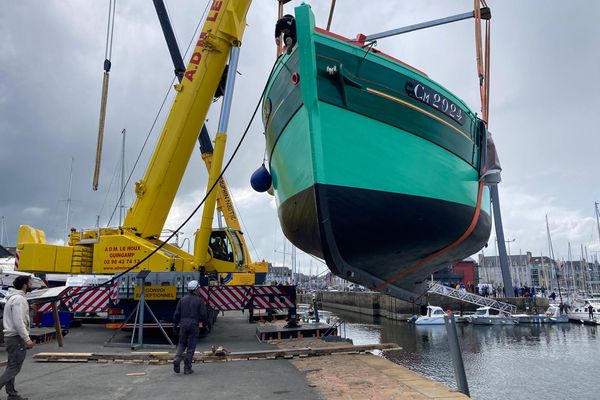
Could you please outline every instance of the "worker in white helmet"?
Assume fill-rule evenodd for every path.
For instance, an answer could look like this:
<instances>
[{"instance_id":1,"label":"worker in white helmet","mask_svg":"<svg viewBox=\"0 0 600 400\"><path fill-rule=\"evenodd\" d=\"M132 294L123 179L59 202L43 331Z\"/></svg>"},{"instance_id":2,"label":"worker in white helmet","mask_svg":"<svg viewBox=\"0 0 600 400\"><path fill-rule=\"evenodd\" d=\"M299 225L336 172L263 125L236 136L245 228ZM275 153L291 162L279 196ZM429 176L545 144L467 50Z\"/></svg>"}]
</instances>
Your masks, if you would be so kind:
<instances>
[{"instance_id":1,"label":"worker in white helmet","mask_svg":"<svg viewBox=\"0 0 600 400\"><path fill-rule=\"evenodd\" d=\"M201 325L206 324L207 320L207 308L205 303L196 293L199 287L198 281L192 280L187 284L188 294L179 300L173 318L173 322L175 326L179 325L179 342L177 348L173 366L176 373L180 372L181 355L186 351L184 363L184 374L188 375L194 373L191 366L199 334L199 329Z\"/></svg>"}]
</instances>

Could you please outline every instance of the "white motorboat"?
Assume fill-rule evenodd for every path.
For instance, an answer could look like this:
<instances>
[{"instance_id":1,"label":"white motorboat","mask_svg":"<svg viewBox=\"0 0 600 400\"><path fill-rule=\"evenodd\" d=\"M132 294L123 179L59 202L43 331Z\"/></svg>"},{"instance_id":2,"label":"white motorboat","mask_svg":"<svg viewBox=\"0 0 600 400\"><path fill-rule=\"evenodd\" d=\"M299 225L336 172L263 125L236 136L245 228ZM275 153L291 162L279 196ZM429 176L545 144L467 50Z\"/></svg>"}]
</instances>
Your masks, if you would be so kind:
<instances>
[{"instance_id":1,"label":"white motorboat","mask_svg":"<svg viewBox=\"0 0 600 400\"><path fill-rule=\"evenodd\" d=\"M568 318L579 320L595 320L600 318L600 304L596 298L591 298L589 299L584 299L582 303L575 304L570 306L567 310L567 314ZM590 304L592 307L592 318L590 318L589 312L589 308Z\"/></svg>"},{"instance_id":2,"label":"white motorboat","mask_svg":"<svg viewBox=\"0 0 600 400\"><path fill-rule=\"evenodd\" d=\"M563 313L560 312L560 308L558 305L552 304L551 303L545 313L545 314L550 320L553 323L567 323L569 322L569 318L568 314L563 312Z\"/></svg>"},{"instance_id":3,"label":"white motorboat","mask_svg":"<svg viewBox=\"0 0 600 400\"><path fill-rule=\"evenodd\" d=\"M470 323L477 325L514 325L518 323L518 320L511 315L502 313L500 311L486 306L487 307L483 307L477 308L476 312L472 316L468 317Z\"/></svg>"},{"instance_id":4,"label":"white motorboat","mask_svg":"<svg viewBox=\"0 0 600 400\"><path fill-rule=\"evenodd\" d=\"M561 313L559 305L551 304L548 308L544 313L529 315L531 314L513 314L512 317L517 319L518 323L522 324L526 324L559 323L569 323L569 317L565 312Z\"/></svg>"},{"instance_id":5,"label":"white motorboat","mask_svg":"<svg viewBox=\"0 0 600 400\"><path fill-rule=\"evenodd\" d=\"M444 320L445 312L441 307L428 305L427 308L427 314L418 317L415 321L415 325L444 325Z\"/></svg>"}]
</instances>

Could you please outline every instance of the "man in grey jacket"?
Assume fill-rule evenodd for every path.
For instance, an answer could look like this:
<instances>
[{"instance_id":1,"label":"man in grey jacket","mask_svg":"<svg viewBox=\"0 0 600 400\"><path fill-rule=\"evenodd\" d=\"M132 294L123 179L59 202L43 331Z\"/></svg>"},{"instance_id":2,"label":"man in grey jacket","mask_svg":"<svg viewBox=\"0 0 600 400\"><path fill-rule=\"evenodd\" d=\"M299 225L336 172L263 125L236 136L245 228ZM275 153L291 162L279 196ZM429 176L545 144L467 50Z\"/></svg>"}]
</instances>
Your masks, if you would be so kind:
<instances>
[{"instance_id":1,"label":"man in grey jacket","mask_svg":"<svg viewBox=\"0 0 600 400\"><path fill-rule=\"evenodd\" d=\"M15 376L19 373L26 356L26 349L31 349L34 345L29 336L29 327L30 323L29 314L29 305L25 296L26 292L32 288L32 282L30 276L20 276L15 279L13 284L14 288L10 288L8 293L3 315L3 320L6 348L8 355L8 360L6 368L4 372L0 377L0 388L4 386L8 395L8 400L28 400L19 395L14 386Z\"/></svg>"}]
</instances>

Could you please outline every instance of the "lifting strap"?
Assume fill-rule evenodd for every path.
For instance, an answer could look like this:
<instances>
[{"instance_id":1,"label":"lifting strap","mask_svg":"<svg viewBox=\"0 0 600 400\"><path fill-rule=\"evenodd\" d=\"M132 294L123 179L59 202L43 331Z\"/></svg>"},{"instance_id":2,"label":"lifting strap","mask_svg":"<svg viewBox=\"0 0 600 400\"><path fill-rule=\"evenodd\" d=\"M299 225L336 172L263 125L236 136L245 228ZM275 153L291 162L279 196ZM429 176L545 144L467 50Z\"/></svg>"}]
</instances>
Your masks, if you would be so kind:
<instances>
[{"instance_id":1,"label":"lifting strap","mask_svg":"<svg viewBox=\"0 0 600 400\"><path fill-rule=\"evenodd\" d=\"M490 62L490 22L491 16L482 17L481 10L481 5L487 8L486 0L474 0L475 29L476 49L477 68L479 79L481 104L482 120L488 125L489 114ZM484 52L481 34L482 34L481 25L481 20L485 18L485 55Z\"/></svg>"},{"instance_id":2,"label":"lifting strap","mask_svg":"<svg viewBox=\"0 0 600 400\"><path fill-rule=\"evenodd\" d=\"M109 0L109 7L105 53L104 68L102 89L101 96L101 103L99 121L98 135L93 182L93 189L95 192L98 188L101 160L103 139L105 123L107 98L109 81L109 76L111 65L112 48L114 29L114 23L116 4L116 0Z\"/></svg>"}]
</instances>

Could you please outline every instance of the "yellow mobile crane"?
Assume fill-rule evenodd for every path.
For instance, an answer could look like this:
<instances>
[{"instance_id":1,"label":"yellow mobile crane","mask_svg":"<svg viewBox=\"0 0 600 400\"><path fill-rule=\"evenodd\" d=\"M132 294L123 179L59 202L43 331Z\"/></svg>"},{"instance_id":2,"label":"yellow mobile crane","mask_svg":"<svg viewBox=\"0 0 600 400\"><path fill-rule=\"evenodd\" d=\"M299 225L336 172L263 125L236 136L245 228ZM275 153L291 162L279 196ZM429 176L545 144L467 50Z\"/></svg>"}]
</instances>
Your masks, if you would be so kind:
<instances>
[{"instance_id":1,"label":"yellow mobile crane","mask_svg":"<svg viewBox=\"0 0 600 400\"><path fill-rule=\"evenodd\" d=\"M33 272L52 273L78 273L112 274L124 271L139 263L132 272L147 270L157 274L147 279L146 285L173 286L177 293L190 279L199 279L205 273L243 273L266 272L266 262L252 264L224 179L217 186L217 190L210 190L216 183L221 171L236 68L241 40L246 24L246 16L251 0L213 0L212 4L187 67L179 72L183 78L174 88L178 92L144 176L135 186L136 200L129 210L122 227L72 231L67 246L47 244L43 231L27 226L21 226L18 239L19 269ZM229 67L219 127L215 140L214 152L202 154L209 171L208 187L200 228L196 233L193 255L160 240L160 235L202 126L226 66L229 57ZM216 201L225 218L228 228L212 229ZM143 258L161 246L153 256L140 263Z\"/></svg>"}]
</instances>

